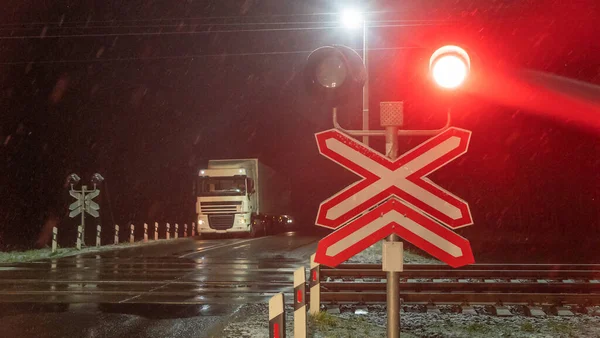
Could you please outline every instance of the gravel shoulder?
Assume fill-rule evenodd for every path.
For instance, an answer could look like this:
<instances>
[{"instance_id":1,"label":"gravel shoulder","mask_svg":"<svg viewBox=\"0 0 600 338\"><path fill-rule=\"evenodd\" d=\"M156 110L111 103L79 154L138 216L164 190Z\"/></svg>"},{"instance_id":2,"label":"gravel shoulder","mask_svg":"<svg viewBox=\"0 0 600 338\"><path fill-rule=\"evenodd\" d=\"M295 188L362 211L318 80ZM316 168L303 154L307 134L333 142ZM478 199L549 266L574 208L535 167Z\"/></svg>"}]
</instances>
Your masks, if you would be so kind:
<instances>
[{"instance_id":1,"label":"gravel shoulder","mask_svg":"<svg viewBox=\"0 0 600 338\"><path fill-rule=\"evenodd\" d=\"M381 264L382 258L382 241L380 241L375 244L360 253L349 259L346 263ZM415 264L441 264L441 262L435 259L414 251L408 248L405 248L404 253L404 263Z\"/></svg>"},{"instance_id":2,"label":"gravel shoulder","mask_svg":"<svg viewBox=\"0 0 600 338\"><path fill-rule=\"evenodd\" d=\"M173 243L175 241L179 241L186 240L186 238L180 238L181 239L172 239L168 240L164 239L155 241L144 242L140 241L132 243L124 242L117 245L106 245L98 247L93 246L85 247L80 250L73 248L58 248L54 254L50 248L39 249L24 251L0 252L0 264L5 263L14 263L29 262L39 260L52 259L79 255L93 253L103 252L133 248L152 245ZM189 236L187 239L192 239Z\"/></svg>"},{"instance_id":3,"label":"gravel shoulder","mask_svg":"<svg viewBox=\"0 0 600 338\"><path fill-rule=\"evenodd\" d=\"M440 338L470 338L499 337L532 338L600 337L600 317L584 315L577 315L573 317L561 317L555 316L544 318L539 318L519 316L504 318L486 315L484 308L477 308L479 315L467 315L456 313L439 313L407 312L401 314L401 336L411 338L435 337ZM308 330L308 337L323 338L351 337L356 338L365 337L386 337L386 315L384 306L370 307L367 314L355 314L351 308L347 308L339 314L333 315L326 314L323 318L317 321L309 319ZM264 304L249 304L242 307L221 332L211 334L210 337L237 338L268 338L268 306ZM291 307L286 307L286 337L293 337L293 312Z\"/></svg>"}]
</instances>

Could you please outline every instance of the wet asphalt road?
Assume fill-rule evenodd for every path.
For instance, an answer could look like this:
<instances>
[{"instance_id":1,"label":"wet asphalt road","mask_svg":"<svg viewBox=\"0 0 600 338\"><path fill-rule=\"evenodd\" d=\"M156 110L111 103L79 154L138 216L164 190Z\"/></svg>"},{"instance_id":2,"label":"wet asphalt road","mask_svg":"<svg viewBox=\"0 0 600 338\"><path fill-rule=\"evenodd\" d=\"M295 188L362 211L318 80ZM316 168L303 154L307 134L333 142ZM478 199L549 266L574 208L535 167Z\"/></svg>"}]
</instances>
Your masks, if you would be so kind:
<instances>
[{"instance_id":1,"label":"wet asphalt road","mask_svg":"<svg viewBox=\"0 0 600 338\"><path fill-rule=\"evenodd\" d=\"M0 265L0 323L1 337L218 337L218 332L229 316L243 304L265 302L276 292L292 292L293 272L299 266L307 267L310 254L315 252L317 238L292 234L282 234L256 239L234 239L202 240L182 239L166 243L37 262Z\"/></svg>"}]
</instances>

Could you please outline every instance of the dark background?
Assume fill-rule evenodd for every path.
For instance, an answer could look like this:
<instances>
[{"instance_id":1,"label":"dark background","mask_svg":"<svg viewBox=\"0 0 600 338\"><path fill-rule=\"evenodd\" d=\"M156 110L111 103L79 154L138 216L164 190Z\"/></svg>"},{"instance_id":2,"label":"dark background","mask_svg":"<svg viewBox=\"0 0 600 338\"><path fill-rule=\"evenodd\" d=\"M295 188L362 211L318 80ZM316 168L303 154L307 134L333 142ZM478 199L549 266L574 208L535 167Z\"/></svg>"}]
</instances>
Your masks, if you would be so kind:
<instances>
[{"instance_id":1,"label":"dark background","mask_svg":"<svg viewBox=\"0 0 600 338\"><path fill-rule=\"evenodd\" d=\"M306 229L312 230L318 204L357 178L318 154L313 134L332 127L330 112L305 93L300 72L310 51L320 46L339 42L360 49L362 31L349 32L336 26L337 14L346 2L273 0L263 1L4 1L0 18L0 249L23 248L43 244L53 223L59 225L64 243L76 224L65 216L70 199L65 182L67 175L75 171L87 183L95 171L106 177L100 198L102 223L107 227L115 223L193 222L194 206L191 183L194 172L212 158L256 157L292 179L293 214ZM499 65L533 69L600 84L599 6L592 1L422 1L399 4L385 1L355 2L356 6L371 11L370 54L371 125L378 127L379 101L405 100L406 128L438 128L444 124L446 106L453 105L453 125L474 131L469 153L430 176L435 182L469 202L476 224L458 232L470 239L477 258L497 260L527 258L579 262L597 259L597 234L600 224L600 138L597 129L556 117L502 106L475 95L461 94L451 102L426 80L427 62L433 49L452 42L466 47L474 54L474 68L483 58L489 67ZM341 124L351 129L360 127L361 96L356 97L340 107ZM423 141L420 137L402 139L403 151ZM371 146L381 150L382 141L374 141Z\"/></svg>"}]
</instances>

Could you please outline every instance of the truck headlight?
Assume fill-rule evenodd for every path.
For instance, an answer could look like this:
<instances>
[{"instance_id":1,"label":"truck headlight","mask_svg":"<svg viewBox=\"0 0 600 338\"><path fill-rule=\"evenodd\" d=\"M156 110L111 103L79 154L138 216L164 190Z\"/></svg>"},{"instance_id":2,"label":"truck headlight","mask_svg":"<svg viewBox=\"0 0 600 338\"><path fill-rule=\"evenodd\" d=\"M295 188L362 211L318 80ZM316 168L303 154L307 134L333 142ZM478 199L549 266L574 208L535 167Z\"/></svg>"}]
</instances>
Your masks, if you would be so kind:
<instances>
[{"instance_id":1,"label":"truck headlight","mask_svg":"<svg viewBox=\"0 0 600 338\"><path fill-rule=\"evenodd\" d=\"M243 225L243 224L247 224L246 219L244 218L238 218L238 224Z\"/></svg>"},{"instance_id":2,"label":"truck headlight","mask_svg":"<svg viewBox=\"0 0 600 338\"><path fill-rule=\"evenodd\" d=\"M201 219L199 219L198 222L199 225L203 225L204 223L205 222Z\"/></svg>"}]
</instances>

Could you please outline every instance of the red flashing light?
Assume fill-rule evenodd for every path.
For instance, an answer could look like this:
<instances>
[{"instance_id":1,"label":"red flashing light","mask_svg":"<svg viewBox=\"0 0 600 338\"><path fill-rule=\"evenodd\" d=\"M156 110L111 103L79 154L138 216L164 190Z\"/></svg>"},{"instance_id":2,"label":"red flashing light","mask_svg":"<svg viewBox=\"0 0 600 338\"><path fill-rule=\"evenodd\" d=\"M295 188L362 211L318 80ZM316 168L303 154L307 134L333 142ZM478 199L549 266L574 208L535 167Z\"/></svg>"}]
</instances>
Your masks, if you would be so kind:
<instances>
[{"instance_id":1,"label":"red flashing light","mask_svg":"<svg viewBox=\"0 0 600 338\"><path fill-rule=\"evenodd\" d=\"M448 89L455 89L464 83L469 73L470 67L470 59L466 51L459 47L449 45L440 48L434 52L430 60L430 71L433 79L440 87Z\"/></svg>"}]
</instances>

